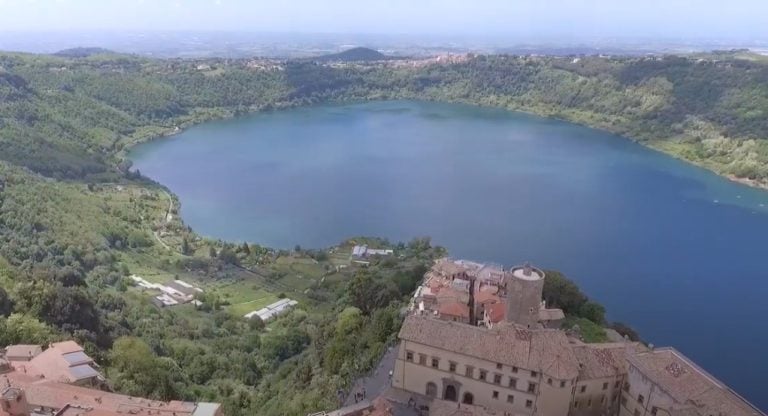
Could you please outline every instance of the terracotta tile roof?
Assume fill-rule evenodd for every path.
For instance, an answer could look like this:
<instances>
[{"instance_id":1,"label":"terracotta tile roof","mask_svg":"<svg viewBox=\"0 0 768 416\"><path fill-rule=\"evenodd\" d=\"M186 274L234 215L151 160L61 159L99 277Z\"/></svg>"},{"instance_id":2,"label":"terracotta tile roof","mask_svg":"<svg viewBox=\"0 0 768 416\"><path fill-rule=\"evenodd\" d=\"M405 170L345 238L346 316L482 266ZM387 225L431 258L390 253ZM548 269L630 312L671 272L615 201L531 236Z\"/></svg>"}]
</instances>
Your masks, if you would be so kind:
<instances>
[{"instance_id":1,"label":"terracotta tile roof","mask_svg":"<svg viewBox=\"0 0 768 416\"><path fill-rule=\"evenodd\" d=\"M18 344L20 345L12 345L7 347L5 353L6 359L10 360L21 359L28 360L38 355L43 351L40 345Z\"/></svg>"},{"instance_id":2,"label":"terracotta tile roof","mask_svg":"<svg viewBox=\"0 0 768 416\"><path fill-rule=\"evenodd\" d=\"M503 321L505 317L506 313L506 305L503 303L497 303L489 305L485 310L485 311L488 316L490 323L497 323Z\"/></svg>"},{"instance_id":3,"label":"terracotta tile roof","mask_svg":"<svg viewBox=\"0 0 768 416\"><path fill-rule=\"evenodd\" d=\"M73 341L69 340L70 341L66 341L57 343L52 343L49 349L53 349L57 350L60 354L64 354L83 351L83 349L80 345Z\"/></svg>"},{"instance_id":4,"label":"terracotta tile roof","mask_svg":"<svg viewBox=\"0 0 768 416\"><path fill-rule=\"evenodd\" d=\"M627 361L642 372L648 378L671 396L678 404L693 405L702 415L720 414L730 416L741 416L764 415L759 410L737 395L721 382L706 372L673 348L659 348L654 350L640 353L627 355Z\"/></svg>"},{"instance_id":5,"label":"terracotta tile roof","mask_svg":"<svg viewBox=\"0 0 768 416\"><path fill-rule=\"evenodd\" d=\"M91 389L34 377L17 372L13 372L2 376L0 384L9 385L19 388L25 392L28 402L31 406L58 409L66 416L124 416L128 415L141 416L153 415L158 416L194 416L199 407L196 403L175 401L165 402L133 397Z\"/></svg>"},{"instance_id":6,"label":"terracotta tile roof","mask_svg":"<svg viewBox=\"0 0 768 416\"><path fill-rule=\"evenodd\" d=\"M467 304L469 300L469 293L461 291L448 287L444 287L437 293L437 297L438 303L459 302L465 304Z\"/></svg>"},{"instance_id":7,"label":"terracotta tile roof","mask_svg":"<svg viewBox=\"0 0 768 416\"><path fill-rule=\"evenodd\" d=\"M608 343L604 344L586 344L574 346L573 349L579 363L580 369L579 379L592 379L612 377L622 374L626 374L627 370L626 356L628 348L634 348L634 344L616 343Z\"/></svg>"},{"instance_id":8,"label":"terracotta tile roof","mask_svg":"<svg viewBox=\"0 0 768 416\"><path fill-rule=\"evenodd\" d=\"M467 270L464 266L458 264L453 260L448 258L444 258L436 261L434 267L433 265L433 270L439 274L445 276L451 276L463 272Z\"/></svg>"},{"instance_id":9,"label":"terracotta tile roof","mask_svg":"<svg viewBox=\"0 0 768 416\"><path fill-rule=\"evenodd\" d=\"M495 294L489 291L481 290L475 294L475 300L477 304L492 303L497 303L501 301L499 297Z\"/></svg>"},{"instance_id":10,"label":"terracotta tile roof","mask_svg":"<svg viewBox=\"0 0 768 416\"><path fill-rule=\"evenodd\" d=\"M496 412L481 406L475 405L459 404L456 402L441 400L433 400L430 406L430 414L445 416L499 416L503 415L503 412Z\"/></svg>"},{"instance_id":11,"label":"terracotta tile roof","mask_svg":"<svg viewBox=\"0 0 768 416\"><path fill-rule=\"evenodd\" d=\"M440 315L454 316L455 317L469 318L469 307L465 304L463 304L457 301L450 302L446 302L439 305L438 311Z\"/></svg>"},{"instance_id":12,"label":"terracotta tile roof","mask_svg":"<svg viewBox=\"0 0 768 416\"><path fill-rule=\"evenodd\" d=\"M35 376L39 376L52 380L69 383L73 383L81 380L101 376L93 367L94 363L92 359L84 353L82 348L76 343L72 341L51 344L49 348L28 362L18 362L13 364L16 370Z\"/></svg>"},{"instance_id":13,"label":"terracotta tile roof","mask_svg":"<svg viewBox=\"0 0 768 416\"><path fill-rule=\"evenodd\" d=\"M410 315L405 319L399 335L401 339L489 361L541 372L561 380L574 379L578 374L578 363L566 336L562 331L542 329L538 330L528 330L511 324L503 323L488 329L459 323L443 321L424 316Z\"/></svg>"}]
</instances>

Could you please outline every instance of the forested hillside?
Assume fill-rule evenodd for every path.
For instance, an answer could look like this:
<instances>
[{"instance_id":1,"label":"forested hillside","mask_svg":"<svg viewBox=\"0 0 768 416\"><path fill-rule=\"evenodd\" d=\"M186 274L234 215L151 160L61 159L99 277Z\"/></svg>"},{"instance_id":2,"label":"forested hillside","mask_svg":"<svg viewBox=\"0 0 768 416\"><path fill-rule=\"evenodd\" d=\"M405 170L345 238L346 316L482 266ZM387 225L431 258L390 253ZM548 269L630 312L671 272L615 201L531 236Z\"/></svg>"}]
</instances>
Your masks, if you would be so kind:
<instances>
[{"instance_id":1,"label":"forested hillside","mask_svg":"<svg viewBox=\"0 0 768 416\"><path fill-rule=\"evenodd\" d=\"M247 61L216 60L203 66L183 60L162 61L110 54L96 54L81 58L53 57L29 55L0 55L0 158L55 178L78 178L113 174L124 146L200 121L264 109L306 104L326 100L347 100L407 98L457 101L522 110L566 119L615 131L726 174L762 180L768 177L768 150L763 139L768 127L768 65L762 60L736 59L744 56L723 54L699 57L609 58L592 57L570 58L479 56L460 63L408 66L363 65L325 66L307 62L288 62L271 69L249 66Z\"/></svg>"},{"instance_id":2,"label":"forested hillside","mask_svg":"<svg viewBox=\"0 0 768 416\"><path fill-rule=\"evenodd\" d=\"M205 120L327 101L405 99L455 101L529 111L611 130L724 173L762 181L768 179L768 65L749 55L720 54L697 57L633 58L568 58L479 56L451 64L349 64L326 66L311 62L271 62L215 59L207 61L157 60L92 50L49 56L0 53L0 344L40 342L75 337L104 367L115 390L152 397L223 401L227 415L302 414L335 406L335 392L369 369L400 327L399 310L432 259L444 253L422 239L399 245L374 240L372 244L396 248L397 258L381 260L364 269L344 262L337 249L280 251L249 244L201 239L178 219L178 204L166 190L132 170L124 155L131 144L168 134ZM158 281L178 278L195 282L207 289L199 307L156 308L128 277L134 273ZM263 322L241 318L254 305L284 297L300 300L300 308L265 327Z\"/></svg>"}]
</instances>

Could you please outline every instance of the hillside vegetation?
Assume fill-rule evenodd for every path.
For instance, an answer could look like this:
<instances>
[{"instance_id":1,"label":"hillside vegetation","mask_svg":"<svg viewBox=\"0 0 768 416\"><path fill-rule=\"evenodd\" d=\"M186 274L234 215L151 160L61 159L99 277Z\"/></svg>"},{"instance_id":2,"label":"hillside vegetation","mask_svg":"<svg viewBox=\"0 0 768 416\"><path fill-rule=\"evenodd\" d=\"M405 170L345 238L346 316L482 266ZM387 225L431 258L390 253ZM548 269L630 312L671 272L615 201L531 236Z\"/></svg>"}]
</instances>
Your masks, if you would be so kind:
<instances>
[{"instance_id":1,"label":"hillside vegetation","mask_svg":"<svg viewBox=\"0 0 768 416\"><path fill-rule=\"evenodd\" d=\"M79 59L26 55L0 55L0 158L54 178L75 178L113 175L125 146L200 121L266 109L333 100L390 99L404 98L456 101L521 110L569 120L619 133L725 174L762 181L768 178L768 153L764 133L768 128L768 65L762 61L742 59L722 53L712 57L614 58L587 57L578 59L536 57L480 56L455 64L400 67L377 65L346 65L330 67L311 62L289 62L279 70L254 69L242 61L215 61L205 70L199 70L194 63L179 60L161 61L109 54L98 54Z\"/></svg>"},{"instance_id":2,"label":"hillside vegetation","mask_svg":"<svg viewBox=\"0 0 768 416\"><path fill-rule=\"evenodd\" d=\"M743 53L655 58L565 58L481 56L450 64L404 65L351 63L328 66L312 61L283 62L154 60L96 50L74 50L59 56L0 54L0 344L40 342L75 337L103 365L114 389L137 396L223 401L227 415L299 415L336 406L336 390L348 388L351 380L368 370L394 338L400 324L399 311L432 260L445 252L421 238L406 244L356 240L397 250L394 258L376 259L368 269L349 263L349 245L327 249L280 251L249 243L213 241L201 238L179 220L177 202L169 192L131 169L125 154L130 146L206 120L328 101L415 99L463 102L532 112L608 129L723 173L761 181L768 179L768 150L763 132L768 130L768 65ZM202 305L159 309L149 302L150 296L132 285L131 273L158 282L179 278L203 286ZM602 310L562 279L546 296L576 319L602 323ZM267 324L241 318L244 312L265 306L283 296L301 302L295 311Z\"/></svg>"},{"instance_id":3,"label":"hillside vegetation","mask_svg":"<svg viewBox=\"0 0 768 416\"><path fill-rule=\"evenodd\" d=\"M338 53L319 56L311 59L314 61L321 62L345 61L348 62L373 61L380 61L389 59L391 58L373 49L362 47L356 47Z\"/></svg>"}]
</instances>

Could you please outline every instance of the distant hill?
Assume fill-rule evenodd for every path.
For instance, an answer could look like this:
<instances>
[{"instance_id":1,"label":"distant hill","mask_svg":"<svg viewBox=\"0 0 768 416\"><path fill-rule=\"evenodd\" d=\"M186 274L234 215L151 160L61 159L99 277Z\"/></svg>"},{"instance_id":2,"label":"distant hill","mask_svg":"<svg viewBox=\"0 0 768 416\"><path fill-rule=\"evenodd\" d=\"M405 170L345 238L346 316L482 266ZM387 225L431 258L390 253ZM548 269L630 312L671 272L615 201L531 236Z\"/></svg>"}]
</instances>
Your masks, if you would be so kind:
<instances>
[{"instance_id":1,"label":"distant hill","mask_svg":"<svg viewBox=\"0 0 768 416\"><path fill-rule=\"evenodd\" d=\"M114 54L115 52L107 49L96 47L77 47L75 48L65 49L54 53L53 55L62 57L77 58L83 58L98 54Z\"/></svg>"},{"instance_id":2,"label":"distant hill","mask_svg":"<svg viewBox=\"0 0 768 416\"><path fill-rule=\"evenodd\" d=\"M345 61L349 62L356 61L376 61L392 59L392 58L373 49L362 47L356 47L339 53L324 55L314 58L311 60L324 62L337 61Z\"/></svg>"}]
</instances>

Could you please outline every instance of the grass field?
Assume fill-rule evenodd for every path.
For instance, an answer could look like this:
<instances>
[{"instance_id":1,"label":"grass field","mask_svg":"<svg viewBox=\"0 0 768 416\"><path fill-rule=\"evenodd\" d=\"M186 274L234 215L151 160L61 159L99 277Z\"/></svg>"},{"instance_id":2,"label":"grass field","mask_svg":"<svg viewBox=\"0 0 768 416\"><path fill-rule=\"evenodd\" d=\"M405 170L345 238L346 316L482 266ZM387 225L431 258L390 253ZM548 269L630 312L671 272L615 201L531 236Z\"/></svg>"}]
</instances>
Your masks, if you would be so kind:
<instances>
[{"instance_id":1,"label":"grass field","mask_svg":"<svg viewBox=\"0 0 768 416\"><path fill-rule=\"evenodd\" d=\"M263 292L263 296L259 298L246 302L231 305L226 308L229 313L236 316L242 316L248 313L262 308L277 301L278 300L277 296L267 292Z\"/></svg>"}]
</instances>

